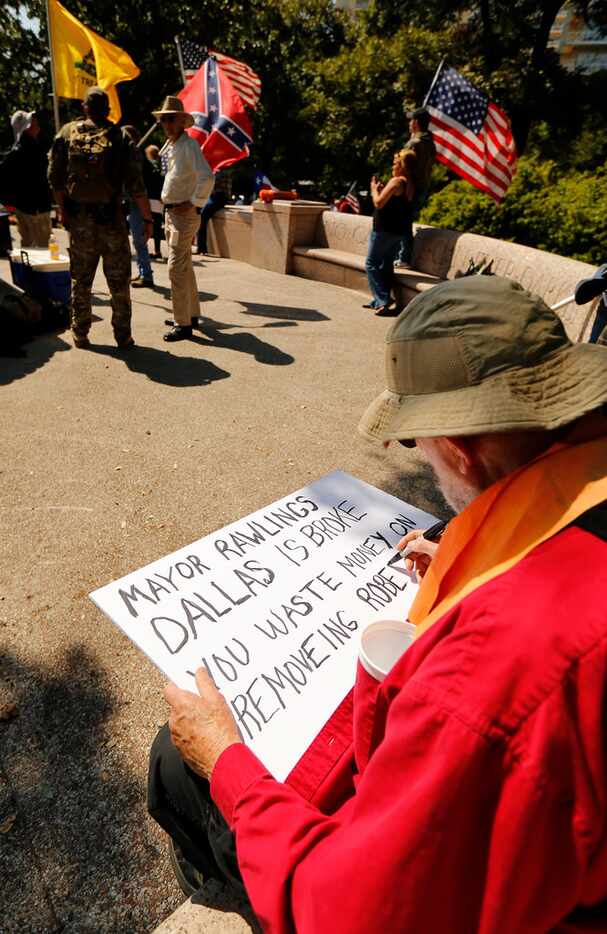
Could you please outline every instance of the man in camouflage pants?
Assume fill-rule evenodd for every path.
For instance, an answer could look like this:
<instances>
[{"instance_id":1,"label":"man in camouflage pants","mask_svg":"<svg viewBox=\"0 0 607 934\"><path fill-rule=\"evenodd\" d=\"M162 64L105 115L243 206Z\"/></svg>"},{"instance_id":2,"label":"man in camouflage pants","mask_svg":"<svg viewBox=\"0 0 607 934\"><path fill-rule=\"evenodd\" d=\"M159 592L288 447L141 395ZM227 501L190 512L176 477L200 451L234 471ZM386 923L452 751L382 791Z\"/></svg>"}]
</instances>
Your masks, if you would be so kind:
<instances>
[{"instance_id":1,"label":"man in camouflage pants","mask_svg":"<svg viewBox=\"0 0 607 934\"><path fill-rule=\"evenodd\" d=\"M123 131L108 120L109 102L107 95L100 87L89 88L83 104L85 119L66 124L56 137L50 154L49 179L59 209L62 223L70 232L70 266L72 281L72 299L71 322L74 346L84 348L90 346L88 335L91 325L91 289L99 258L103 260L103 269L111 296L113 330L117 346L126 350L134 345L131 333L131 304L129 286L131 271L131 259L126 222L120 206L123 188L141 210L148 238L152 232L152 220L150 207L141 175L140 163L131 141Z\"/></svg>"}]
</instances>

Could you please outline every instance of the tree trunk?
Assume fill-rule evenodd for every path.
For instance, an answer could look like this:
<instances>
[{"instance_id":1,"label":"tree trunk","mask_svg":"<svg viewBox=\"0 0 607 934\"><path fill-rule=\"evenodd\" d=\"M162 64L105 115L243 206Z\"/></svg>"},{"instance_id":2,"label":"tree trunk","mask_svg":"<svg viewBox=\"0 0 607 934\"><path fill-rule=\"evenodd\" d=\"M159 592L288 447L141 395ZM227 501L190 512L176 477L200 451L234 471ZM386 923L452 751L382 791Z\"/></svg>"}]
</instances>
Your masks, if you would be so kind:
<instances>
[{"instance_id":1,"label":"tree trunk","mask_svg":"<svg viewBox=\"0 0 607 934\"><path fill-rule=\"evenodd\" d=\"M481 18L484 54L486 65L486 70L489 74L496 65L496 60L495 37L494 35L489 0L481 0L479 5Z\"/></svg>"},{"instance_id":2,"label":"tree trunk","mask_svg":"<svg viewBox=\"0 0 607 934\"><path fill-rule=\"evenodd\" d=\"M541 91L541 83L539 73L542 67L551 29L562 4L562 0L550 0L543 3L541 16L531 54L530 65L527 76L525 99L529 104L518 117L513 128L516 143L519 154L525 150L531 124L531 113L535 108L531 104L537 103L538 91Z\"/></svg>"},{"instance_id":3,"label":"tree trunk","mask_svg":"<svg viewBox=\"0 0 607 934\"><path fill-rule=\"evenodd\" d=\"M550 32L558 12L562 4L562 0L553 0L542 3L542 14L539 26L537 31L531 58L531 68L536 71L541 67L548 41Z\"/></svg>"}]
</instances>

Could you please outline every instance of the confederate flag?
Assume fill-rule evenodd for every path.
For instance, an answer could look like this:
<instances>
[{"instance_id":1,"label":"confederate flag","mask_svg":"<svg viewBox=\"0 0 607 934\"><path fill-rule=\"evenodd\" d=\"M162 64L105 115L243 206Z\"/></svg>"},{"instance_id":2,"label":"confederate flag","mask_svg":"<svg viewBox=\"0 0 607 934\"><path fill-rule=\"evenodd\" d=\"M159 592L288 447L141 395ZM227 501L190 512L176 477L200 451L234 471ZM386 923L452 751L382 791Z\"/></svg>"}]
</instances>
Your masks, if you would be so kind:
<instances>
[{"instance_id":1,"label":"confederate flag","mask_svg":"<svg viewBox=\"0 0 607 934\"><path fill-rule=\"evenodd\" d=\"M177 96L182 100L185 109L191 113L195 121L195 125L186 132L200 144L204 156L214 173L249 155L248 145L252 142L252 128L241 99L228 78L217 65L216 61L211 55Z\"/></svg>"}]
</instances>

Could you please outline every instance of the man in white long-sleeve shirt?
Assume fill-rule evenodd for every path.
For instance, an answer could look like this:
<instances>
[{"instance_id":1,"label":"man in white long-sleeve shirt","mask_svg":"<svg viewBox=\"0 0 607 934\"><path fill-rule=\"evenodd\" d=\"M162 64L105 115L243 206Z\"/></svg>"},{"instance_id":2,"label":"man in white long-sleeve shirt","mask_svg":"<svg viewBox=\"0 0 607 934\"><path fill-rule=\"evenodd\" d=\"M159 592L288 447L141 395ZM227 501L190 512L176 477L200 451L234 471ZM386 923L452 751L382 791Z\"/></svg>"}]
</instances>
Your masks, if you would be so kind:
<instances>
[{"instance_id":1,"label":"man in white long-sleeve shirt","mask_svg":"<svg viewBox=\"0 0 607 934\"><path fill-rule=\"evenodd\" d=\"M200 224L199 208L206 203L213 186L213 174L197 142L189 137L184 131L195 123L192 115L185 112L182 101L175 97L167 97L161 110L153 112L165 133L167 140L160 153L168 158L168 169L162 189L161 198L166 209L165 222L165 233L168 246L168 270L171 283L174 324L163 339L170 342L190 338L192 334L192 325L197 323L199 308L198 292L192 262L191 244Z\"/></svg>"}]
</instances>

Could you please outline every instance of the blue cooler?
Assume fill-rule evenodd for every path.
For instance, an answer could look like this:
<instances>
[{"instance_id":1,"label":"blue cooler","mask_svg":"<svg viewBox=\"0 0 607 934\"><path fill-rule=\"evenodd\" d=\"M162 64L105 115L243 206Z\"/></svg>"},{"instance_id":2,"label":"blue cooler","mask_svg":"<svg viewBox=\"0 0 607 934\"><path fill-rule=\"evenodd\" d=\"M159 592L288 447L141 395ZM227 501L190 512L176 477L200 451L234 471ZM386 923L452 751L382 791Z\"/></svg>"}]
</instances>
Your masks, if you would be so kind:
<instances>
[{"instance_id":1,"label":"blue cooler","mask_svg":"<svg viewBox=\"0 0 607 934\"><path fill-rule=\"evenodd\" d=\"M13 283L30 296L44 302L50 300L66 305L70 303L71 289L71 280L69 268L69 257L60 254L59 260L52 260L48 249L30 248L19 250L13 250L9 255L10 264Z\"/></svg>"}]
</instances>

